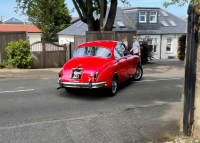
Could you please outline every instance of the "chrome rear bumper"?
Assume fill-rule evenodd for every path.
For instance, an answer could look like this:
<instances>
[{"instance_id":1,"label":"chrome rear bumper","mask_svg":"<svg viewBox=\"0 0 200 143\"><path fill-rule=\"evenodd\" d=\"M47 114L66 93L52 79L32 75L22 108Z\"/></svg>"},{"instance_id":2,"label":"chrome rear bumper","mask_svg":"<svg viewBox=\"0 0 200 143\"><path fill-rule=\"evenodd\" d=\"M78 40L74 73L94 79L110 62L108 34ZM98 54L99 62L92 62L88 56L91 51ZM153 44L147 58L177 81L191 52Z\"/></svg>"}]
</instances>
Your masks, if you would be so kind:
<instances>
[{"instance_id":1,"label":"chrome rear bumper","mask_svg":"<svg viewBox=\"0 0 200 143\"><path fill-rule=\"evenodd\" d=\"M68 87L69 88L87 88L91 89L94 88L98 88L105 87L106 86L106 82L98 82L92 83L90 79L88 82L88 83L73 82L61 82L60 78L58 81L58 88L57 89Z\"/></svg>"}]
</instances>

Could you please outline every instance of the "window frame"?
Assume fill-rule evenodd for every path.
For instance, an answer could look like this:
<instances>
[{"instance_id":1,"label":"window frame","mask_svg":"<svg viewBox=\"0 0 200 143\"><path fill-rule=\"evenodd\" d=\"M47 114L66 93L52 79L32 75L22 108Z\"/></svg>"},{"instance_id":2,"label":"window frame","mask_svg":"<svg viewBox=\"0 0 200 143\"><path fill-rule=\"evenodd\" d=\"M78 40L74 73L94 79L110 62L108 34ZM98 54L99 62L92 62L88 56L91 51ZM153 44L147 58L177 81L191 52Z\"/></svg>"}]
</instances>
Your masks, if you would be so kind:
<instances>
[{"instance_id":1,"label":"window frame","mask_svg":"<svg viewBox=\"0 0 200 143\"><path fill-rule=\"evenodd\" d=\"M166 42L166 52L173 52L172 51L172 37L167 37ZM169 38L171 42L169 44L168 42ZM167 49L169 45L170 49L169 51Z\"/></svg>"},{"instance_id":2,"label":"window frame","mask_svg":"<svg viewBox=\"0 0 200 143\"><path fill-rule=\"evenodd\" d=\"M151 11L150 10L149 18L149 22L152 23L157 23L157 11ZM151 22L151 17L155 17L155 22L154 20L152 21ZM154 13L155 12L155 15L150 14L153 13Z\"/></svg>"},{"instance_id":3,"label":"window frame","mask_svg":"<svg viewBox=\"0 0 200 143\"><path fill-rule=\"evenodd\" d=\"M118 43L114 49L114 55L115 59L119 59L119 58L123 57L123 55L122 44L120 43Z\"/></svg>"},{"instance_id":4,"label":"window frame","mask_svg":"<svg viewBox=\"0 0 200 143\"><path fill-rule=\"evenodd\" d=\"M139 11L139 23L146 23L147 21L147 12L145 11ZM141 16L144 16L144 21L141 20ZM143 15L141 15L141 13L146 13Z\"/></svg>"},{"instance_id":5,"label":"window frame","mask_svg":"<svg viewBox=\"0 0 200 143\"><path fill-rule=\"evenodd\" d=\"M158 53L158 48L157 50L158 44L158 38L153 38L153 49L154 53Z\"/></svg>"}]
</instances>

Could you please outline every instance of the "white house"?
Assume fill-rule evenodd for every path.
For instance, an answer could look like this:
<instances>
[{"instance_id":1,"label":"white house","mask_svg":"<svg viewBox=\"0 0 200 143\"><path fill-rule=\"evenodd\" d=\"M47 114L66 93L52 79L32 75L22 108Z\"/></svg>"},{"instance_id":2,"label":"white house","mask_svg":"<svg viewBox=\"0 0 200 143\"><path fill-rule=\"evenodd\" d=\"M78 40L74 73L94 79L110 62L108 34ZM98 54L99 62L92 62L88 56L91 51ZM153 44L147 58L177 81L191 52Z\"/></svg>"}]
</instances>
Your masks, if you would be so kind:
<instances>
[{"instance_id":1,"label":"white house","mask_svg":"<svg viewBox=\"0 0 200 143\"><path fill-rule=\"evenodd\" d=\"M160 8L154 7L143 7L119 8L118 6L115 20L112 31L136 31L137 33L137 37L139 41L142 39L147 38L147 37L152 39L152 43L151 44L153 45L154 57L155 59L159 59L176 58L177 56L178 43L178 39L181 35L186 34L187 28L187 22L184 20ZM87 30L88 30L87 25L79 20L79 21L75 23L69 27L63 30L58 33L59 43L60 44L64 44L68 42L73 42L74 40L74 36L84 36ZM128 41L130 46L132 43L132 41Z\"/></svg>"}]
</instances>

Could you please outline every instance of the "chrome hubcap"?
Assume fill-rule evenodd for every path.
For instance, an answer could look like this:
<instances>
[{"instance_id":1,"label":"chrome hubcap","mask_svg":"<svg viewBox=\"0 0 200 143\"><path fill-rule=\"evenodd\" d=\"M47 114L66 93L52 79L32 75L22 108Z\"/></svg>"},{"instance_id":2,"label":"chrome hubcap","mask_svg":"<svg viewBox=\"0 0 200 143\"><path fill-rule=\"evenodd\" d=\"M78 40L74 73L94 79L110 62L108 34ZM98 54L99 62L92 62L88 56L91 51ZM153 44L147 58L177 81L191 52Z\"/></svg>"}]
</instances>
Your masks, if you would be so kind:
<instances>
[{"instance_id":1,"label":"chrome hubcap","mask_svg":"<svg viewBox=\"0 0 200 143\"><path fill-rule=\"evenodd\" d=\"M115 93L117 89L117 80L115 79L113 79L112 84L112 93Z\"/></svg>"},{"instance_id":2,"label":"chrome hubcap","mask_svg":"<svg viewBox=\"0 0 200 143\"><path fill-rule=\"evenodd\" d=\"M141 75L141 70L138 66L137 69L136 73L134 77L135 79L139 79Z\"/></svg>"}]
</instances>

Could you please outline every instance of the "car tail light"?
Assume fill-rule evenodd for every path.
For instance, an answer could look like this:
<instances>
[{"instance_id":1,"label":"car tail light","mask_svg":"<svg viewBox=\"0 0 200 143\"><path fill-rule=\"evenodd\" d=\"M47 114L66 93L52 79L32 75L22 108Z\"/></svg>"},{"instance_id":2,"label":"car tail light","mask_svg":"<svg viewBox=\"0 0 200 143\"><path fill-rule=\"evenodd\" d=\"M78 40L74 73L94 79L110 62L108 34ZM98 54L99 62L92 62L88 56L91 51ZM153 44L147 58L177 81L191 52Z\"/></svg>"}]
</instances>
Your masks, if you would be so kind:
<instances>
[{"instance_id":1,"label":"car tail light","mask_svg":"<svg viewBox=\"0 0 200 143\"><path fill-rule=\"evenodd\" d=\"M93 76L94 80L95 80L95 82L98 77L98 71L96 71Z\"/></svg>"},{"instance_id":2,"label":"car tail light","mask_svg":"<svg viewBox=\"0 0 200 143\"><path fill-rule=\"evenodd\" d=\"M63 73L62 69L59 73L58 71L58 76L61 77L62 75L62 71Z\"/></svg>"}]
</instances>

